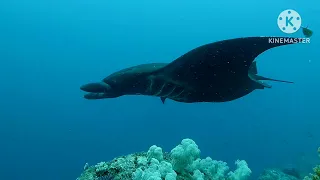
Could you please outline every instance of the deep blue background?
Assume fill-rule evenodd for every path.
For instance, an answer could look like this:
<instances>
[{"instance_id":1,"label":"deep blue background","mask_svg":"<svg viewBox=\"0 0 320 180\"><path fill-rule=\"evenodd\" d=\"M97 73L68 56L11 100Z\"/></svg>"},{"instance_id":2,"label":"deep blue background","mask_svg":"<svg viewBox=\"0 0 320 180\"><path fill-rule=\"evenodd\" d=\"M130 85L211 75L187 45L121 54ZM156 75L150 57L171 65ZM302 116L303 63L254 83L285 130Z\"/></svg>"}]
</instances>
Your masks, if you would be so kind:
<instances>
[{"instance_id":1,"label":"deep blue background","mask_svg":"<svg viewBox=\"0 0 320 180\"><path fill-rule=\"evenodd\" d=\"M0 136L1 143L0 156L0 179L13 180L63 180L76 179L80 174L84 164L110 160L117 156L145 150L154 143L168 152L184 138L191 138L196 141L202 152L203 157L210 156L214 159L227 161L231 167L236 159L245 159L254 173L254 178L266 167L294 166L305 172L310 171L313 164L317 162L316 149L319 145L320 133L319 129L320 125L319 105L320 97L319 51L320 7L316 0L303 1L275 0L266 1L244 0L194 0L160 1L126 0L46 0L8 0L0 2ZM164 106L158 98L137 96L97 101L89 101L82 98L83 94L78 87L85 83L99 80L113 72L132 65L151 62L170 62L189 50L202 44L235 37L269 35L274 36L287 36L278 29L276 22L279 13L289 7L301 13L303 25L309 25L315 32L310 44L292 45L271 50L258 57L259 73L269 77L294 81L295 85L274 83L272 89L257 91L241 99L227 103L182 104L168 100ZM295 36L303 35L300 30Z\"/></svg>"}]
</instances>

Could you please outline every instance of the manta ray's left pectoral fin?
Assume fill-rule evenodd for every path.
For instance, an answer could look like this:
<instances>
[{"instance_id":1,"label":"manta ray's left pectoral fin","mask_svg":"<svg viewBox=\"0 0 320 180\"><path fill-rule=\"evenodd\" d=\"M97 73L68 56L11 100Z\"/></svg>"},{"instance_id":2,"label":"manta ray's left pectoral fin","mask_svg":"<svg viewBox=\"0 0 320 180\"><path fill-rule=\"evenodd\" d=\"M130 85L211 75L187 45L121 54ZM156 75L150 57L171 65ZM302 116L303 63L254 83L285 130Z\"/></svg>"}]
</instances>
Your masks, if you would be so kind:
<instances>
[{"instance_id":1,"label":"manta ray's left pectoral fin","mask_svg":"<svg viewBox=\"0 0 320 180\"><path fill-rule=\"evenodd\" d=\"M160 97L161 100L163 104L165 103L166 97Z\"/></svg>"}]
</instances>

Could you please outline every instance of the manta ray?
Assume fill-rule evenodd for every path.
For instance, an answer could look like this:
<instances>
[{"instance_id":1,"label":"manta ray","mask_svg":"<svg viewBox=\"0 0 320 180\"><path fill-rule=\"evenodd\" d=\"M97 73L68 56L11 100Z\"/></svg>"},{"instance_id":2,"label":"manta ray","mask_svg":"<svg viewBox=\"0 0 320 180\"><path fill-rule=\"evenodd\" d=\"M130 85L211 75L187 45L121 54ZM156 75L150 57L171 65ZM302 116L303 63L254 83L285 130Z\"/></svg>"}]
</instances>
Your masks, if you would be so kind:
<instances>
[{"instance_id":1,"label":"manta ray","mask_svg":"<svg viewBox=\"0 0 320 180\"><path fill-rule=\"evenodd\" d=\"M287 83L294 83L289 81L280 80L264 77L258 74L257 65L255 60L257 56L272 48L297 43L296 38L285 38L287 41L270 41L270 37L247 37L224 40L200 46L186 53L170 63L157 63L143 64L127 68L116 72L108 76L99 82L89 83L80 87L80 89L88 93L83 96L87 99L98 99L115 98L126 95L143 95L160 97L163 104L167 98L178 102L190 103L201 102L226 102L235 100L245 96L255 90L268 88L272 88L264 81L275 81Z\"/></svg>"}]
</instances>

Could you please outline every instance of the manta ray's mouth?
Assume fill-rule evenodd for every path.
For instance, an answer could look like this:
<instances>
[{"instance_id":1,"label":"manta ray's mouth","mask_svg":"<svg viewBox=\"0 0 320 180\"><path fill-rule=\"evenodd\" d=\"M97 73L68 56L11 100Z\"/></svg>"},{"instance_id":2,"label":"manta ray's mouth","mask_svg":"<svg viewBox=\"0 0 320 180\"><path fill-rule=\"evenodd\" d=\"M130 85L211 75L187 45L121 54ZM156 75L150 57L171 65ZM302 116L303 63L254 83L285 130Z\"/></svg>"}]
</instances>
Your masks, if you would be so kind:
<instances>
[{"instance_id":1,"label":"manta ray's mouth","mask_svg":"<svg viewBox=\"0 0 320 180\"><path fill-rule=\"evenodd\" d=\"M106 93L88 93L84 95L84 98L87 99L103 99L108 97Z\"/></svg>"},{"instance_id":2,"label":"manta ray's mouth","mask_svg":"<svg viewBox=\"0 0 320 180\"><path fill-rule=\"evenodd\" d=\"M83 91L91 93L103 93L108 92L111 88L109 84L103 82L99 82L97 83L89 83L81 86L80 89Z\"/></svg>"},{"instance_id":3,"label":"manta ray's mouth","mask_svg":"<svg viewBox=\"0 0 320 180\"><path fill-rule=\"evenodd\" d=\"M99 82L97 83L89 83L82 86L80 88L82 91L89 92L83 96L85 97L83 98L88 99L98 99L109 98L111 89L110 85L104 82Z\"/></svg>"}]
</instances>

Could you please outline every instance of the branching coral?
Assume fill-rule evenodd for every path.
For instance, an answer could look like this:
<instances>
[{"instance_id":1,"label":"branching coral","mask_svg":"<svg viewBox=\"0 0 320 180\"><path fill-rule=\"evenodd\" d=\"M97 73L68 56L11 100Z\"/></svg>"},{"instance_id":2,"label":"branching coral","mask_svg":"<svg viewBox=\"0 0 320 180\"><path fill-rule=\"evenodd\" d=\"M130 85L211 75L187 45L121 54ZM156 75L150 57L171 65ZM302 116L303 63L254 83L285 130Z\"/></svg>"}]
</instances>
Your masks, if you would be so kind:
<instances>
[{"instance_id":1,"label":"branching coral","mask_svg":"<svg viewBox=\"0 0 320 180\"><path fill-rule=\"evenodd\" d=\"M172 149L171 153L163 153L162 148L154 145L149 148L148 152L130 154L130 155L117 158L110 162L101 162L94 166L87 167L78 179L79 180L100 180L104 179L121 180L194 180L247 180L251 173L245 160L237 160L236 163L237 168L234 172L230 172L226 162L213 160L209 157L202 159L200 157L200 151L196 143L190 139L183 139L179 145Z\"/></svg>"}]
</instances>

